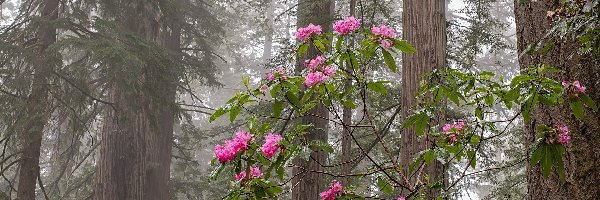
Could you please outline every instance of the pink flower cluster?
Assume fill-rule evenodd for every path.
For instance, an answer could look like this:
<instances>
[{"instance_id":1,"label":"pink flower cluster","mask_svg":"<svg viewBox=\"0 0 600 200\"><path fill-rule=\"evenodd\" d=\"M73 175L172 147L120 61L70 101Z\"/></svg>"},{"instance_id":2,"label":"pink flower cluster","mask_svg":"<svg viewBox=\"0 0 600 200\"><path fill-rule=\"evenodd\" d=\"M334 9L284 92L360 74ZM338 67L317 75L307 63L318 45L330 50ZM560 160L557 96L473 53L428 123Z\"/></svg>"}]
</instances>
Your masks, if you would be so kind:
<instances>
[{"instance_id":1,"label":"pink flower cluster","mask_svg":"<svg viewBox=\"0 0 600 200\"><path fill-rule=\"evenodd\" d=\"M403 196L401 196L396 199L398 200L405 200L405 197Z\"/></svg>"},{"instance_id":2,"label":"pink flower cluster","mask_svg":"<svg viewBox=\"0 0 600 200\"><path fill-rule=\"evenodd\" d=\"M280 76L279 80L282 81L286 80L288 77L288 76L284 71L283 67L278 67L278 68L273 71L275 72L269 72L267 73L267 77L268 81L272 81L275 80L276 76L278 75Z\"/></svg>"},{"instance_id":3,"label":"pink flower cluster","mask_svg":"<svg viewBox=\"0 0 600 200\"><path fill-rule=\"evenodd\" d=\"M566 125L559 125L561 126L557 126L557 130L560 132L558 138L557 143L559 144L563 144L563 145L568 143L569 142L571 138L568 134L570 133L570 131Z\"/></svg>"},{"instance_id":4,"label":"pink flower cluster","mask_svg":"<svg viewBox=\"0 0 600 200\"><path fill-rule=\"evenodd\" d=\"M586 87L582 86L580 82L578 81L574 81L572 84L567 82L566 80L563 80L562 85L565 87L567 87L567 91L570 92L571 92L576 96L580 93L585 93L586 91Z\"/></svg>"},{"instance_id":5,"label":"pink flower cluster","mask_svg":"<svg viewBox=\"0 0 600 200\"><path fill-rule=\"evenodd\" d=\"M374 39L375 41L380 42L383 47L387 49L387 48L391 48L394 44L393 45L393 40L397 35L396 31L392 28L385 25L380 25L382 26L374 26L371 28L371 32L376 36Z\"/></svg>"},{"instance_id":6,"label":"pink flower cluster","mask_svg":"<svg viewBox=\"0 0 600 200\"><path fill-rule=\"evenodd\" d=\"M251 134L242 130L237 132L235 139L225 141L224 145L217 144L215 147L215 155L219 162L224 163L234 159L238 153L243 151L247 149L251 138Z\"/></svg>"},{"instance_id":7,"label":"pink flower cluster","mask_svg":"<svg viewBox=\"0 0 600 200\"><path fill-rule=\"evenodd\" d=\"M250 170L250 179L258 178L263 176L263 173L261 171L259 167L251 167ZM245 179L246 175L246 171L241 171L239 174L235 175L236 182L237 181L239 181Z\"/></svg>"},{"instance_id":8,"label":"pink flower cluster","mask_svg":"<svg viewBox=\"0 0 600 200\"><path fill-rule=\"evenodd\" d=\"M353 32L359 29L361 25L361 24L360 20L356 19L356 18L352 16L340 21L338 21L334 23L333 27L336 32L342 35L347 34L351 32Z\"/></svg>"},{"instance_id":9,"label":"pink flower cluster","mask_svg":"<svg viewBox=\"0 0 600 200\"><path fill-rule=\"evenodd\" d=\"M326 60L323 56L319 55L313 59L307 60L305 60L304 65L308 68L312 70L315 70L319 65L323 64Z\"/></svg>"},{"instance_id":10,"label":"pink flower cluster","mask_svg":"<svg viewBox=\"0 0 600 200\"><path fill-rule=\"evenodd\" d=\"M313 59L304 61L305 66L309 69L309 73L305 76L305 85L310 88L314 85L317 85L327 80L331 77L335 75L337 70L332 66L330 65L323 67L318 68L321 66L325 63L326 59L322 56L319 55Z\"/></svg>"},{"instance_id":11,"label":"pink flower cluster","mask_svg":"<svg viewBox=\"0 0 600 200\"><path fill-rule=\"evenodd\" d=\"M261 148L261 150L264 154L266 158L272 158L275 154L279 147L278 146L279 142L283 139L282 138L280 135L270 134L265 135L266 141Z\"/></svg>"},{"instance_id":12,"label":"pink flower cluster","mask_svg":"<svg viewBox=\"0 0 600 200\"><path fill-rule=\"evenodd\" d=\"M459 121L453 124L445 124L442 128L442 132L448 134L448 136L446 136L446 140L447 138L451 144L456 143L458 140L460 135L464 134L464 132L466 129L465 122L463 121Z\"/></svg>"},{"instance_id":13,"label":"pink flower cluster","mask_svg":"<svg viewBox=\"0 0 600 200\"><path fill-rule=\"evenodd\" d=\"M299 28L295 34L297 39L303 42L307 40L312 34L321 35L322 31L322 29L320 25L313 25L312 23L307 26L302 28Z\"/></svg>"},{"instance_id":14,"label":"pink flower cluster","mask_svg":"<svg viewBox=\"0 0 600 200\"><path fill-rule=\"evenodd\" d=\"M342 190L342 185L338 182L334 180L334 181L331 182L328 190L320 193L321 200L335 200L337 196Z\"/></svg>"}]
</instances>

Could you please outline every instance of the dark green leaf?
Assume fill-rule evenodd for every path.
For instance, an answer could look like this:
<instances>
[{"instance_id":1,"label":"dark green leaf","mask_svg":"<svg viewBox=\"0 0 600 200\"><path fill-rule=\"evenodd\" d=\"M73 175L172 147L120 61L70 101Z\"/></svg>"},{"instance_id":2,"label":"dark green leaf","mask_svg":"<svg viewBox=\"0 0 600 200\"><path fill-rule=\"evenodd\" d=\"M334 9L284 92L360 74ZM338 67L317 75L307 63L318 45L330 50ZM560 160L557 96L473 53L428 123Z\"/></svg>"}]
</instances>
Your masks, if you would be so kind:
<instances>
[{"instance_id":1,"label":"dark green leaf","mask_svg":"<svg viewBox=\"0 0 600 200\"><path fill-rule=\"evenodd\" d=\"M597 112L598 112L598 108L594 100L591 98L586 94L584 93L579 94L579 95L581 99L588 107Z\"/></svg>"},{"instance_id":2,"label":"dark green leaf","mask_svg":"<svg viewBox=\"0 0 600 200\"><path fill-rule=\"evenodd\" d=\"M384 192L386 194L391 194L391 193L393 190L392 186L389 183L385 178L381 177L379 177L377 181L377 184L380 190Z\"/></svg>"},{"instance_id":3,"label":"dark green leaf","mask_svg":"<svg viewBox=\"0 0 600 200\"><path fill-rule=\"evenodd\" d=\"M371 82L367 84L367 87L373 91L379 93L384 96L387 95L387 90L384 85L383 83L379 82Z\"/></svg>"},{"instance_id":4,"label":"dark green leaf","mask_svg":"<svg viewBox=\"0 0 600 200\"><path fill-rule=\"evenodd\" d=\"M226 113L228 112L223 108L220 108L214 112L211 116L209 120L209 122L212 122Z\"/></svg>"},{"instance_id":5,"label":"dark green leaf","mask_svg":"<svg viewBox=\"0 0 600 200\"><path fill-rule=\"evenodd\" d=\"M397 49L403 52L408 53L416 53L417 51L414 47L405 41L401 40L396 40L394 46Z\"/></svg>"},{"instance_id":6,"label":"dark green leaf","mask_svg":"<svg viewBox=\"0 0 600 200\"><path fill-rule=\"evenodd\" d=\"M583 119L584 113L584 108L582 102L578 100L573 100L569 102L569 105L572 112L575 116L576 118L580 120Z\"/></svg>"},{"instance_id":7,"label":"dark green leaf","mask_svg":"<svg viewBox=\"0 0 600 200\"><path fill-rule=\"evenodd\" d=\"M308 43L303 43L303 44L299 46L297 52L295 53L299 56L302 56L308 49L309 46Z\"/></svg>"},{"instance_id":8,"label":"dark green leaf","mask_svg":"<svg viewBox=\"0 0 600 200\"><path fill-rule=\"evenodd\" d=\"M276 119L278 119L280 116L283 109L283 101L276 100L274 103L273 117Z\"/></svg>"},{"instance_id":9,"label":"dark green leaf","mask_svg":"<svg viewBox=\"0 0 600 200\"><path fill-rule=\"evenodd\" d=\"M382 52L384 59L384 60L387 66L389 67L392 72L396 73L397 71L397 67L396 62L394 58L387 50L383 49L382 48Z\"/></svg>"}]
</instances>

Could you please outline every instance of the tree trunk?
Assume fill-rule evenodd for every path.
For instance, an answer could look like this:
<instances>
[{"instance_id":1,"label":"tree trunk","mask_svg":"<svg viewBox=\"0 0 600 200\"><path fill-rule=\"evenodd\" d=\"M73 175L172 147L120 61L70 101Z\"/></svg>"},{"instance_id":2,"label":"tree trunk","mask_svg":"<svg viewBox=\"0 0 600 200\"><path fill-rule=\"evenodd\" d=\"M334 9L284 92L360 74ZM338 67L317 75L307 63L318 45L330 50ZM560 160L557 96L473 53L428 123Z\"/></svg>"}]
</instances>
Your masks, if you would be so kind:
<instances>
[{"instance_id":1,"label":"tree trunk","mask_svg":"<svg viewBox=\"0 0 600 200\"><path fill-rule=\"evenodd\" d=\"M351 160L352 146L351 137L352 129L349 127L352 123L352 114L353 114L351 109L347 107L343 107L343 112L342 121L345 127L344 127L342 135L342 146L341 159L342 163L341 170L342 175L347 175L351 173L351 169L352 165ZM350 0L350 6L349 10L350 12L349 16L354 16L355 14L356 0ZM350 177L345 177L341 180L343 185L348 185L350 182ZM347 80L344 86L346 91L350 88L352 83L351 80ZM350 71L350 66L346 66L346 70ZM355 45L354 44L354 40L351 40L351 46Z\"/></svg>"},{"instance_id":2,"label":"tree trunk","mask_svg":"<svg viewBox=\"0 0 600 200\"><path fill-rule=\"evenodd\" d=\"M446 48L446 22L445 20L446 2L438 0L403 0L403 38L413 45L419 51L414 54L403 54L402 73L402 108L403 118L405 119L411 115L411 110L416 104L415 97L422 80L419 75L430 72L434 69L444 68L446 64L445 54ZM423 139L418 139L414 128L411 127L404 130L401 137L402 142L401 153L401 162L407 172L411 161L417 153L432 146ZM423 173L438 179L444 179L443 166L438 162L433 162Z\"/></svg>"},{"instance_id":3,"label":"tree trunk","mask_svg":"<svg viewBox=\"0 0 600 200\"><path fill-rule=\"evenodd\" d=\"M95 193L94 198L100 200L126 199L139 200L154 199L158 200L169 199L168 185L170 169L172 132L175 109L174 95L175 69L162 63L147 63L142 66L141 74L136 74L137 78L132 78L130 72L136 69L128 65L123 65L124 72L112 72L113 81L108 96L108 101L113 103L113 107L109 107L105 112L103 129L101 134L100 153L97 166ZM151 48L158 48L159 36L158 12L155 7L144 1L125 1L121 7L120 26L144 39L147 43L152 44Z\"/></svg>"},{"instance_id":4,"label":"tree trunk","mask_svg":"<svg viewBox=\"0 0 600 200\"><path fill-rule=\"evenodd\" d=\"M21 141L23 148L23 152L20 163L19 179L17 197L18 200L35 200L35 194L36 182L39 175L39 168L40 150L44 127L49 117L50 109L48 101L49 91L49 77L53 70L54 66L57 62L55 59L55 53L47 51L47 48L56 41L56 29L49 23L58 18L58 0L47 0L43 2L43 8L41 12L42 22L38 23L42 24L38 30L39 46L38 53L42 56L34 61L34 73L31 93L27 99L25 112L20 121L17 125L20 126L19 132L21 132Z\"/></svg>"},{"instance_id":5,"label":"tree trunk","mask_svg":"<svg viewBox=\"0 0 600 200\"><path fill-rule=\"evenodd\" d=\"M267 29L265 37L265 42L263 52L262 59L264 63L268 63L272 56L273 37L274 33L274 13L276 6L276 1L274 0L270 0L269 3L268 9L266 14L267 24Z\"/></svg>"},{"instance_id":6,"label":"tree trunk","mask_svg":"<svg viewBox=\"0 0 600 200\"><path fill-rule=\"evenodd\" d=\"M325 164L328 154L324 151L315 149L311 154L311 160L307 161L298 158L293 161L294 165L298 166L293 168L293 175L296 175L293 181L292 199L297 200L319 199L319 193L325 190L327 183L324 182L324 176L322 173L308 172L306 171L323 171L323 164ZM298 16L297 27L303 27L311 23L317 25L321 25L323 33L331 32L331 8L333 4L331 0L298 0ZM328 138L327 134L328 124L328 112L323 103L308 111L312 116L303 117L302 124L312 124L313 127L305 138L307 140L319 140L326 143ZM297 70L303 69L302 61L315 57L320 54L316 48L312 47L307 52L307 54L299 59Z\"/></svg>"},{"instance_id":7,"label":"tree trunk","mask_svg":"<svg viewBox=\"0 0 600 200\"><path fill-rule=\"evenodd\" d=\"M588 109L583 121L575 120L567 105L558 107L537 105L534 109L530 123L526 124L526 130L528 134L527 147L531 144L536 136L535 127L540 124L551 125L557 125L566 124L571 131L571 143L567 145L563 159L565 163L566 174L566 181L562 183L556 175L552 175L548 178L542 176L540 166L527 166L527 178L529 199L568 199L588 200L600 198L600 190L597 186L600 182L600 145L600 115ZM546 56L524 54L518 59L522 70L534 65L545 64L561 69L563 73L552 75L557 80L579 80L587 89L586 93L596 102L600 102L600 83L596 80L600 80L600 60L578 55L577 50L579 44L575 41L564 41L555 43ZM530 45L544 39L546 32L552 28L552 23L547 20L547 11L555 9L558 2L553 0L547 0L529 1L521 5L515 0L515 11L517 34L517 47L520 55Z\"/></svg>"}]
</instances>

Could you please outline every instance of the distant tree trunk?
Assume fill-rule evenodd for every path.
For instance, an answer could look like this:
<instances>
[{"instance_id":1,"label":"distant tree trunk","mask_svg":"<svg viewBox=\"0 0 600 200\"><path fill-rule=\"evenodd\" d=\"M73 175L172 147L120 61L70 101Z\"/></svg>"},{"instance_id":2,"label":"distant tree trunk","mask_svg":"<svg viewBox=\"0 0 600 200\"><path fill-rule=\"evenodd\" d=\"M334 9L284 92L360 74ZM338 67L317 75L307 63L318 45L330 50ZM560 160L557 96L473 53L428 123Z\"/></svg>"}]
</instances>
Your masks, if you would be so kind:
<instances>
[{"instance_id":1,"label":"distant tree trunk","mask_svg":"<svg viewBox=\"0 0 600 200\"><path fill-rule=\"evenodd\" d=\"M325 190L327 183L324 182L324 175L320 173L308 172L304 170L313 171L324 171L321 165L325 164L327 157L327 153L321 150L314 150L311 155L312 160L308 162L298 158L293 161L294 165L299 166L304 169L295 167L293 170L293 175L300 174L292 180L295 185L292 192L292 199L297 200L319 199L319 193ZM298 16L297 27L303 27L311 23L317 25L321 25L324 33L330 32L331 28L331 8L333 4L331 0L298 0ZM308 131L311 132L304 138L307 140L320 140L327 143L328 113L324 105L320 104L308 111L312 116L303 117L302 124L312 124L314 128ZM305 56L299 59L297 69L301 70L303 67L301 63L306 59L313 58L319 54L318 49L310 47Z\"/></svg>"},{"instance_id":2,"label":"distant tree trunk","mask_svg":"<svg viewBox=\"0 0 600 200\"><path fill-rule=\"evenodd\" d=\"M567 145L564 158L566 173L566 181L562 183L556 175L552 175L548 178L543 177L540 168L536 166L527 166L528 199L567 199L590 200L600 198L600 190L598 185L600 181L600 144L600 115L591 110L587 111L583 121L578 121L574 119L567 104L563 107L545 106L538 105L533 111L531 123L526 124L526 130L528 134L527 147L531 144L536 135L535 128L539 124L554 125L566 124L571 129L571 144ZM545 64L561 69L563 73L552 76L557 80L579 80L587 89L586 93L596 102L600 102L600 65L600 60L577 54L578 42L574 40L558 42L551 49L546 56L524 54L518 59L522 70L531 66ZM529 1L521 5L515 0L515 7L518 50L520 54L530 45L544 39L546 34L552 27L552 23L547 20L547 11L555 9L558 2L553 0L547 0Z\"/></svg>"},{"instance_id":3,"label":"distant tree trunk","mask_svg":"<svg viewBox=\"0 0 600 200\"><path fill-rule=\"evenodd\" d=\"M269 2L269 6L266 14L267 24L267 29L265 37L265 41L263 53L262 58L263 62L266 63L272 58L272 48L273 44L274 26L274 13L276 6L276 1L274 0L270 0Z\"/></svg>"},{"instance_id":4,"label":"distant tree trunk","mask_svg":"<svg viewBox=\"0 0 600 200\"><path fill-rule=\"evenodd\" d=\"M21 141L23 149L20 165L17 200L34 200L37 177L39 176L39 168L40 150L44 127L47 122L50 111L48 100L49 90L49 78L57 61L55 59L55 53L46 51L51 44L56 43L56 29L50 22L58 18L58 0L45 0L42 5L41 17L43 21L39 22L41 27L38 30L39 45L38 54L42 56L34 61L34 73L31 93L27 99L26 106L24 113L16 126L20 126L19 132L21 132Z\"/></svg>"},{"instance_id":5,"label":"distant tree trunk","mask_svg":"<svg viewBox=\"0 0 600 200\"><path fill-rule=\"evenodd\" d=\"M342 123L346 126L343 131L342 136L342 156L341 160L342 162L341 171L343 175L347 175L351 173L351 169L352 165L351 160L352 146L351 139L351 135L352 129L349 127L352 123L352 111L349 107L344 107L343 110ZM350 0L350 9L349 7L350 12L350 16L355 16L356 0ZM350 177L344 177L342 180L342 184L346 185L350 183ZM352 83L351 80L347 80L344 86L346 91L349 89ZM354 44L354 40L352 40L351 43L352 47ZM350 70L350 66L346 66L347 70Z\"/></svg>"},{"instance_id":6,"label":"distant tree trunk","mask_svg":"<svg viewBox=\"0 0 600 200\"><path fill-rule=\"evenodd\" d=\"M403 38L413 45L419 51L414 54L403 54L402 73L402 111L404 119L411 115L411 108L416 107L415 97L422 80L419 75L430 72L434 69L444 68L446 64L445 54L446 50L446 22L445 20L446 2L438 0L403 0ZM401 151L401 162L407 172L412 160L417 153L432 146L423 139L418 139L414 128L410 127L403 131L401 137L402 142ZM433 162L423 173L438 179L444 179L444 173L442 165L438 162Z\"/></svg>"},{"instance_id":7,"label":"distant tree trunk","mask_svg":"<svg viewBox=\"0 0 600 200\"><path fill-rule=\"evenodd\" d=\"M105 112L96 175L96 184L94 198L100 200L128 199L137 200L154 199L158 200L169 199L168 185L170 169L173 117L175 109L173 85L175 82L174 67L156 63L145 63L141 74L135 74L133 79L131 71L137 70L125 63L121 72L112 72L112 83L108 96L108 101L113 103L113 107L109 107ZM157 48L161 40L159 39L160 27L159 23L160 13L155 6L143 1L126 1L121 3L121 12L118 18L121 27L136 34L146 42L153 45L149 48Z\"/></svg>"}]
</instances>

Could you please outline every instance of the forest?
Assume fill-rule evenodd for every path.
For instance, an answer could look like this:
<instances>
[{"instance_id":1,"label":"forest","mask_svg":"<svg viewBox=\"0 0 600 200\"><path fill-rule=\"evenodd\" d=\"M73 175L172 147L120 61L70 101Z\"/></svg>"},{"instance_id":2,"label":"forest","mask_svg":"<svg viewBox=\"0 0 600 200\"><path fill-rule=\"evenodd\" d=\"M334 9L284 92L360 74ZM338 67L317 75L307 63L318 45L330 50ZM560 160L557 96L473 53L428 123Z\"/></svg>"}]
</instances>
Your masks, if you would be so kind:
<instances>
[{"instance_id":1,"label":"forest","mask_svg":"<svg viewBox=\"0 0 600 200\"><path fill-rule=\"evenodd\" d=\"M385 199L392 200L467 199L600 200L600 4L600 0L0 0L0 200L163 200L170 199L215 200L291 199L296 200Z\"/></svg>"}]
</instances>

